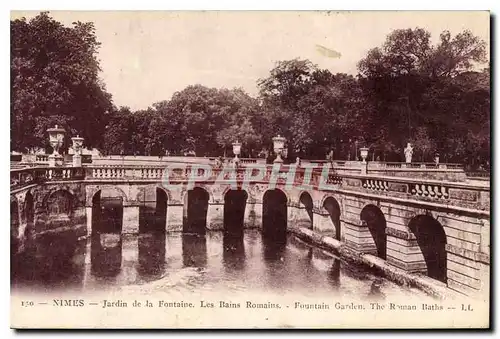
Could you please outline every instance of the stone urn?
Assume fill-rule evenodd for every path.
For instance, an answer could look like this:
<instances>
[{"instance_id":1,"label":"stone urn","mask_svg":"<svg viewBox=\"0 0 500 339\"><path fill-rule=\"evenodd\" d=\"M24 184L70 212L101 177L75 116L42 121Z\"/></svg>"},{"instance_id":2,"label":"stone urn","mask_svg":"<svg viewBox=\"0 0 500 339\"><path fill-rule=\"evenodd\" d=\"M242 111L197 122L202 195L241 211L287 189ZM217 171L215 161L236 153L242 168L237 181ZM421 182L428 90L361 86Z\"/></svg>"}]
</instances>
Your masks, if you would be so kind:
<instances>
[{"instance_id":1,"label":"stone urn","mask_svg":"<svg viewBox=\"0 0 500 339\"><path fill-rule=\"evenodd\" d=\"M277 155L276 160L275 158L274 163L283 163L283 158L282 160L281 155L283 151L286 140L287 139L279 135L276 137L272 138L273 141L274 151Z\"/></svg>"},{"instance_id":2,"label":"stone urn","mask_svg":"<svg viewBox=\"0 0 500 339\"><path fill-rule=\"evenodd\" d=\"M76 137L72 137L71 139L73 143L72 147L74 152L73 157L73 167L81 167L81 155L84 138L81 137L80 138L78 134Z\"/></svg>"},{"instance_id":3,"label":"stone urn","mask_svg":"<svg viewBox=\"0 0 500 339\"><path fill-rule=\"evenodd\" d=\"M241 153L241 148L242 144L238 141L237 141L233 143L232 144L233 148L233 152L235 156L234 159L235 162L239 161L238 157Z\"/></svg>"},{"instance_id":4,"label":"stone urn","mask_svg":"<svg viewBox=\"0 0 500 339\"><path fill-rule=\"evenodd\" d=\"M55 125L55 127L47 129L47 131L49 134L49 140L50 144L54 151L48 158L50 167L61 166L63 163L63 157L59 154L59 150L63 143L65 134L65 130Z\"/></svg>"},{"instance_id":5,"label":"stone urn","mask_svg":"<svg viewBox=\"0 0 500 339\"><path fill-rule=\"evenodd\" d=\"M360 155L362 159L362 163L366 163L366 158L367 160L369 148L365 147L361 147L360 150Z\"/></svg>"}]
</instances>

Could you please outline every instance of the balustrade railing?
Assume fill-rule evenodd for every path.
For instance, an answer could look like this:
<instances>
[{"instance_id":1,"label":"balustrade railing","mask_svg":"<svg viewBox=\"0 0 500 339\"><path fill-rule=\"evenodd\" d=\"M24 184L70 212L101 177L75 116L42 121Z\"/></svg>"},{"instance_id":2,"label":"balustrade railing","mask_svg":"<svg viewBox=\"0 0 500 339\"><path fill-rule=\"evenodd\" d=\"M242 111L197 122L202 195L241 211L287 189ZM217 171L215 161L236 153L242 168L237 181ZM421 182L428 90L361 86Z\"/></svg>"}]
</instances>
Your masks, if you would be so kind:
<instances>
[{"instance_id":1,"label":"balustrade railing","mask_svg":"<svg viewBox=\"0 0 500 339\"><path fill-rule=\"evenodd\" d=\"M368 169L385 169L383 168L392 169L421 169L444 170L463 170L463 165L454 163L446 163L424 162L414 162L410 163L398 162L368 162Z\"/></svg>"},{"instance_id":2,"label":"balustrade railing","mask_svg":"<svg viewBox=\"0 0 500 339\"><path fill-rule=\"evenodd\" d=\"M463 182L452 182L419 178L373 175L363 175L333 170L328 171L326 179L321 177L326 173L319 168L313 170L291 165L283 165L279 167L271 165L264 165L250 169L243 166L233 171L226 168L216 168L212 166L198 167L181 164L178 168L161 166L111 166L107 165L79 167L31 167L19 169L11 169L11 190L32 184L50 181L78 180L95 181L147 181L156 182L166 180L180 182L191 180L208 183L220 180L230 180L266 183L273 181L278 184L304 185L313 188L323 190L338 190L370 193L401 198L440 202L444 202L448 205L472 206L482 209L488 209L490 204L490 194L489 187Z\"/></svg>"},{"instance_id":3,"label":"balustrade railing","mask_svg":"<svg viewBox=\"0 0 500 339\"><path fill-rule=\"evenodd\" d=\"M410 194L410 195L418 197L426 197L442 199L449 199L449 189L446 185L433 183L411 183L407 184L406 181L401 186L401 180L389 180L367 179L362 179L362 187L368 190L377 191L384 191L386 192L391 191ZM396 186L392 186L392 184L396 184Z\"/></svg>"},{"instance_id":4,"label":"balustrade railing","mask_svg":"<svg viewBox=\"0 0 500 339\"><path fill-rule=\"evenodd\" d=\"M388 191L389 187L388 186L388 182L384 180L364 179L362 185L363 187L369 190L384 191Z\"/></svg>"},{"instance_id":5,"label":"balustrade railing","mask_svg":"<svg viewBox=\"0 0 500 339\"><path fill-rule=\"evenodd\" d=\"M85 170L80 167L27 167L29 168L17 169L12 169L10 173L10 186L11 190L23 187L28 185L42 183L48 181L71 180L83 180L85 177Z\"/></svg>"},{"instance_id":6,"label":"balustrade railing","mask_svg":"<svg viewBox=\"0 0 500 339\"><path fill-rule=\"evenodd\" d=\"M466 176L470 178L490 178L490 172L486 171L466 171Z\"/></svg>"},{"instance_id":7,"label":"balustrade railing","mask_svg":"<svg viewBox=\"0 0 500 339\"><path fill-rule=\"evenodd\" d=\"M426 197L441 199L449 199L449 187L443 185L421 184L412 184L410 188L410 194L415 196Z\"/></svg>"}]
</instances>

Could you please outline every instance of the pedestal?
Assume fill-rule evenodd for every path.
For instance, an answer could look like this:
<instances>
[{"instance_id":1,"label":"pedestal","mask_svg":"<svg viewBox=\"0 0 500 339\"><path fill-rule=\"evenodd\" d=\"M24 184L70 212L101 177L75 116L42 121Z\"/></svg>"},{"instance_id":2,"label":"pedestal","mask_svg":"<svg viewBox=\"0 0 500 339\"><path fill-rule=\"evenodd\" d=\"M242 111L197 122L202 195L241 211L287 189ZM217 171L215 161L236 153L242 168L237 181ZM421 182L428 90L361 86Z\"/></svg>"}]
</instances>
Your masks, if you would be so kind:
<instances>
[{"instance_id":1,"label":"pedestal","mask_svg":"<svg viewBox=\"0 0 500 339\"><path fill-rule=\"evenodd\" d=\"M48 163L49 167L55 167L56 165L56 158L54 154L50 154L48 157Z\"/></svg>"},{"instance_id":2,"label":"pedestal","mask_svg":"<svg viewBox=\"0 0 500 339\"><path fill-rule=\"evenodd\" d=\"M279 164L283 163L283 159L282 159L280 154L279 153L273 163L281 163Z\"/></svg>"},{"instance_id":3,"label":"pedestal","mask_svg":"<svg viewBox=\"0 0 500 339\"><path fill-rule=\"evenodd\" d=\"M63 166L63 156L59 154L52 154L48 156L49 167Z\"/></svg>"},{"instance_id":4,"label":"pedestal","mask_svg":"<svg viewBox=\"0 0 500 339\"><path fill-rule=\"evenodd\" d=\"M363 162L361 165L361 173L362 175L366 175L367 173L367 168L368 164L367 162Z\"/></svg>"},{"instance_id":5,"label":"pedestal","mask_svg":"<svg viewBox=\"0 0 500 339\"><path fill-rule=\"evenodd\" d=\"M81 155L77 154L74 154L73 157L73 167L81 167L82 163L82 162L81 158L82 159Z\"/></svg>"}]
</instances>

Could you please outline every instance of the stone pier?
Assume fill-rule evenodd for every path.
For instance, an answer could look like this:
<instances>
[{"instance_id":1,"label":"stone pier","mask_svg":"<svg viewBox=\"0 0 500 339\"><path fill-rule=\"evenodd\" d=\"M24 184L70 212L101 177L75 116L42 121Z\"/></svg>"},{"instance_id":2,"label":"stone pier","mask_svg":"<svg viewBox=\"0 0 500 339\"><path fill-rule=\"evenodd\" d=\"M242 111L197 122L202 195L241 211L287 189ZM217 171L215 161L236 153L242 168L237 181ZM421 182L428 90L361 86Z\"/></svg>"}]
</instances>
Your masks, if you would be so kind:
<instances>
[{"instance_id":1,"label":"stone pier","mask_svg":"<svg viewBox=\"0 0 500 339\"><path fill-rule=\"evenodd\" d=\"M206 222L206 226L208 230L223 230L224 228L224 204L222 203L213 203L208 205L207 215Z\"/></svg>"},{"instance_id":2,"label":"stone pier","mask_svg":"<svg viewBox=\"0 0 500 339\"><path fill-rule=\"evenodd\" d=\"M139 231L139 206L124 206L123 209L123 214L122 233L127 234L137 234Z\"/></svg>"},{"instance_id":3,"label":"stone pier","mask_svg":"<svg viewBox=\"0 0 500 339\"><path fill-rule=\"evenodd\" d=\"M182 232L183 228L183 221L184 205L181 203L177 203L173 204L168 204L167 208L166 227L166 232Z\"/></svg>"}]
</instances>

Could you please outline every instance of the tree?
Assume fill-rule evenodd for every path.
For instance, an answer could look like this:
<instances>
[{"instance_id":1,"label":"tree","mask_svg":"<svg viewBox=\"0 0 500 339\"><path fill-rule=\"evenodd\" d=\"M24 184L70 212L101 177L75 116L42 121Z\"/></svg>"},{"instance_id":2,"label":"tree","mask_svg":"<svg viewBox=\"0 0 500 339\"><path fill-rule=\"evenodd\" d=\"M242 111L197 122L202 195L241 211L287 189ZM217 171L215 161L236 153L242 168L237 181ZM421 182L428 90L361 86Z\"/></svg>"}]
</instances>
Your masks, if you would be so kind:
<instances>
[{"instance_id":1,"label":"tree","mask_svg":"<svg viewBox=\"0 0 500 339\"><path fill-rule=\"evenodd\" d=\"M132 113L128 107L121 107L119 110L113 111L108 120L108 124L105 126L104 143L102 150L104 154L111 155L128 155L133 154L130 139L131 132L130 131L131 120Z\"/></svg>"},{"instance_id":2,"label":"tree","mask_svg":"<svg viewBox=\"0 0 500 339\"><path fill-rule=\"evenodd\" d=\"M481 159L489 153L489 131L489 71L478 72L473 70L486 61L485 42L466 31L460 33L453 37L446 30L441 34L439 43L434 46L430 44L430 34L421 28L396 30L388 36L383 46L372 49L358 64L360 79L364 92L374 108L373 115L366 117L372 127L365 131L368 136L379 134L383 144L403 145L410 140L421 144L421 152L431 152L429 148L435 148L446 160L463 162L472 157L472 144L487 147L481 152L476 148L476 154L482 154ZM480 141L479 132L486 140ZM398 154L401 150L398 145L395 149ZM382 130L377 132L377 126Z\"/></svg>"},{"instance_id":3,"label":"tree","mask_svg":"<svg viewBox=\"0 0 500 339\"><path fill-rule=\"evenodd\" d=\"M98 76L100 69L96 54L100 44L96 38L93 23L74 22L72 27L66 27L51 18L46 11L28 21L24 18L11 21L11 148L24 151L49 145L46 130L56 124L65 126L68 132L77 133L84 137L87 146L101 145L107 115L112 109L111 96L106 91ZM66 138L67 145L70 138Z\"/></svg>"},{"instance_id":4,"label":"tree","mask_svg":"<svg viewBox=\"0 0 500 339\"><path fill-rule=\"evenodd\" d=\"M281 61L272 69L268 78L259 80L261 102L263 102L263 110L267 116L267 126L271 131L267 137L269 141L276 133L285 136L289 142L288 155L294 156L318 158L323 158L330 150L334 150L334 156L338 158L346 157L349 150L349 139L360 138L359 129L361 113L369 108L357 80L353 77L345 74L333 74L329 71L318 67L307 60L294 59L287 61Z\"/></svg>"}]
</instances>

